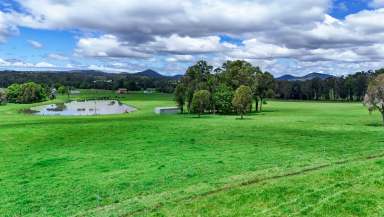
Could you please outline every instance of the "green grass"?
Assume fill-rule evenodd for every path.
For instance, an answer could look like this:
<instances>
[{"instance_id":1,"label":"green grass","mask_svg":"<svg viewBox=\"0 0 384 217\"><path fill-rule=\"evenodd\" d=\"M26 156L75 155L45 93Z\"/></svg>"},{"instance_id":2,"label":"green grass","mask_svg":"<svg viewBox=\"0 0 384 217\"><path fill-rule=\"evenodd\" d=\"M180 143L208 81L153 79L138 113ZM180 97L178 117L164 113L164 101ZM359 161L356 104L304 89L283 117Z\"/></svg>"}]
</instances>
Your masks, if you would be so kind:
<instances>
[{"instance_id":1,"label":"green grass","mask_svg":"<svg viewBox=\"0 0 384 217\"><path fill-rule=\"evenodd\" d=\"M384 131L378 114L369 115L366 109L359 103L327 103L270 101L262 113L248 115L245 120L237 120L235 116L210 115L197 118L193 115L172 115L158 116L153 113L154 107L174 105L171 95L134 93L120 98L124 102L139 109L131 114L82 117L46 117L23 114L18 111L35 105L9 105L0 107L0 216L7 216L232 216L384 216L384 208L379 205L384 203L384 157ZM84 91L78 99L115 95L107 91ZM64 101L65 96L55 101ZM376 156L373 160L367 156Z\"/></svg>"}]
</instances>

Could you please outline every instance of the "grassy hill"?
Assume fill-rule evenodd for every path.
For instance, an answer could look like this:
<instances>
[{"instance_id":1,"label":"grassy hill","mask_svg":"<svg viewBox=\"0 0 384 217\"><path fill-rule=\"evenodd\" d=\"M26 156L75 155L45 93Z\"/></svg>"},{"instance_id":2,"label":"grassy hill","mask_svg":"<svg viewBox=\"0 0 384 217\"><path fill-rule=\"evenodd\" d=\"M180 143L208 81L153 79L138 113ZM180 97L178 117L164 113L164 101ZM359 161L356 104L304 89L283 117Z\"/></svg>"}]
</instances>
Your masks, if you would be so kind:
<instances>
[{"instance_id":1,"label":"grassy hill","mask_svg":"<svg viewBox=\"0 0 384 217\"><path fill-rule=\"evenodd\" d=\"M383 128L378 114L370 115L360 103L327 103L270 101L262 113L249 115L245 120L237 120L235 116L204 116L198 119L193 115L174 115L158 116L153 113L153 107L174 105L171 95L132 93L120 99L124 102L139 109L131 114L82 117L46 117L29 115L17 112L33 105L14 105L0 106L0 214L4 216L252 216L384 216L384 189L384 149ZM107 91L85 91L77 98L87 98L115 95Z\"/></svg>"}]
</instances>

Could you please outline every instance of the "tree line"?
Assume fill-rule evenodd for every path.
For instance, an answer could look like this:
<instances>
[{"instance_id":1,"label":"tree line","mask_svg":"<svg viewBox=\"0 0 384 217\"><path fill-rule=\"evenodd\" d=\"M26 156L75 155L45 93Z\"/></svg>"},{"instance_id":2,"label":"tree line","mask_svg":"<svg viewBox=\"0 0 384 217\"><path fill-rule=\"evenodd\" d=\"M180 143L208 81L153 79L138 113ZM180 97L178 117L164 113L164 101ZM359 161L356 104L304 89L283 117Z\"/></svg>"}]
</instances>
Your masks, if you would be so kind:
<instances>
[{"instance_id":1,"label":"tree line","mask_svg":"<svg viewBox=\"0 0 384 217\"><path fill-rule=\"evenodd\" d=\"M317 78L309 80L299 81L276 81L275 97L281 99L304 100L318 100L341 101L363 101L365 95L367 91L370 80L380 74L384 73L384 69L374 71L360 72L350 75L338 77L332 77L324 79Z\"/></svg>"},{"instance_id":2,"label":"tree line","mask_svg":"<svg viewBox=\"0 0 384 217\"><path fill-rule=\"evenodd\" d=\"M93 71L56 72L30 72L4 71L0 72L0 88L5 88L15 83L20 84L32 82L52 87L65 86L77 89L94 89L115 90L121 88L125 88L131 91L136 91L150 89L155 89L160 92L168 93L172 93L176 85L176 79L169 77L157 77L157 78L145 76L134 75L125 73L117 74L106 73L97 71Z\"/></svg>"}]
</instances>

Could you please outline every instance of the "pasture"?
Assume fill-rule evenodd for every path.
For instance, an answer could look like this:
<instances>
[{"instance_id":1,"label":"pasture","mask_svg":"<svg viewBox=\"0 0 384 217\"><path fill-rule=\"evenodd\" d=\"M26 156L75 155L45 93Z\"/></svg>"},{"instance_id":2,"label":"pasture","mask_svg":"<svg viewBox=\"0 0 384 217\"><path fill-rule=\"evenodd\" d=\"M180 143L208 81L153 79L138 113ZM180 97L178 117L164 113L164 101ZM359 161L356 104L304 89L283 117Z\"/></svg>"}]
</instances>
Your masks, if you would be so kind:
<instances>
[{"instance_id":1,"label":"pasture","mask_svg":"<svg viewBox=\"0 0 384 217\"><path fill-rule=\"evenodd\" d=\"M243 120L238 120L237 116L204 115L200 118L189 114L160 116L153 113L155 106L173 106L172 95L131 93L121 98L122 102L135 107L139 110L130 114L78 117L44 117L19 112L36 105L20 105L10 104L0 107L0 216L7 216L371 216L384 216L384 131L379 113L368 114L367 109L358 103L336 103L269 101L263 112L250 114ZM79 99L115 95L107 91L86 91L75 97ZM63 101L67 98L62 96L55 101Z\"/></svg>"}]
</instances>

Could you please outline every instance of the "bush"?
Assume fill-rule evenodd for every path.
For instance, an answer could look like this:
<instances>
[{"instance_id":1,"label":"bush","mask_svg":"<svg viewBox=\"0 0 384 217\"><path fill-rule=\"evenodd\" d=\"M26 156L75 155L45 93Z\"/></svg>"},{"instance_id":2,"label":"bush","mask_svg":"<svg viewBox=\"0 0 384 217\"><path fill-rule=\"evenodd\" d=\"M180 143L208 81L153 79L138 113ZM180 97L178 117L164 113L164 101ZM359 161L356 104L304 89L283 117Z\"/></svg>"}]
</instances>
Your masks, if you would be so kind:
<instances>
[{"instance_id":1,"label":"bush","mask_svg":"<svg viewBox=\"0 0 384 217\"><path fill-rule=\"evenodd\" d=\"M30 83L20 84L14 84L8 87L8 91L7 98L8 101L14 103L31 103L40 102L46 100L46 94L44 88L40 85L33 82L28 82Z\"/></svg>"},{"instance_id":2,"label":"bush","mask_svg":"<svg viewBox=\"0 0 384 217\"><path fill-rule=\"evenodd\" d=\"M64 95L68 94L69 91L67 87L63 86L62 86L58 87L57 93L58 92L60 94Z\"/></svg>"},{"instance_id":3,"label":"bush","mask_svg":"<svg viewBox=\"0 0 384 217\"><path fill-rule=\"evenodd\" d=\"M206 90L200 90L196 92L195 92L193 96L192 103L192 111L196 113L198 113L199 116L209 107L210 103L210 92Z\"/></svg>"},{"instance_id":4,"label":"bush","mask_svg":"<svg viewBox=\"0 0 384 217\"><path fill-rule=\"evenodd\" d=\"M232 89L226 85L224 84L220 84L214 93L213 95L213 99L215 106L215 107L219 113L223 113L227 114L233 112L232 100L234 95L234 93Z\"/></svg>"}]
</instances>

